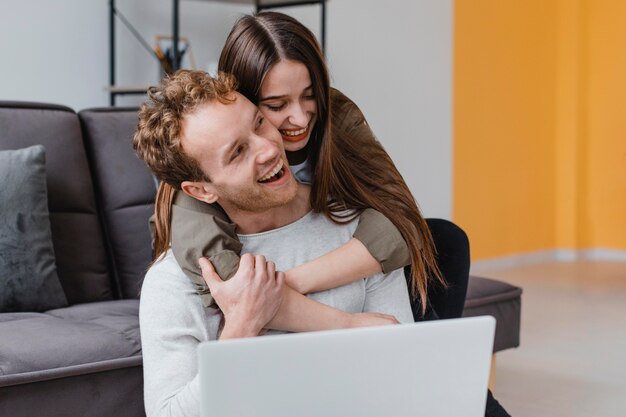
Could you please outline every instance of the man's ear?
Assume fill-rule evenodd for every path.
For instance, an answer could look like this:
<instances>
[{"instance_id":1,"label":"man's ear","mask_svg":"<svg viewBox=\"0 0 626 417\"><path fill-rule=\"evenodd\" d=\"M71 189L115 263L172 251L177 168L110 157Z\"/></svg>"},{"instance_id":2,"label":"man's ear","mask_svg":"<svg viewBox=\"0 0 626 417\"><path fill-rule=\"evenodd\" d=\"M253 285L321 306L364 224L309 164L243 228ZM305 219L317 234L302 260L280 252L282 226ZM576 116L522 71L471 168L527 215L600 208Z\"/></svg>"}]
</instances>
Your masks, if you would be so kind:
<instances>
[{"instance_id":1,"label":"man's ear","mask_svg":"<svg viewBox=\"0 0 626 417\"><path fill-rule=\"evenodd\" d=\"M218 199L218 197L210 183L204 182L183 181L181 184L181 188L184 193L200 201L205 202L210 204L215 203Z\"/></svg>"}]
</instances>

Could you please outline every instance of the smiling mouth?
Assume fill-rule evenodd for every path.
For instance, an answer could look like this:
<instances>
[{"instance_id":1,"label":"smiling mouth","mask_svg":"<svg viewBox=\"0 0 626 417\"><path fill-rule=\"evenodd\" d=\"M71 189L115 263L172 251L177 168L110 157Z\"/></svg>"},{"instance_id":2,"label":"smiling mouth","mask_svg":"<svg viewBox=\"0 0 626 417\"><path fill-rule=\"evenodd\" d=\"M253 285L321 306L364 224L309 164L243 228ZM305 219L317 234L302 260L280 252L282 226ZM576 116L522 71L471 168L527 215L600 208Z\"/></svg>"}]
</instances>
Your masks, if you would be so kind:
<instances>
[{"instance_id":1,"label":"smiling mouth","mask_svg":"<svg viewBox=\"0 0 626 417\"><path fill-rule=\"evenodd\" d=\"M284 140L295 142L304 139L308 136L309 131L310 123L306 127L298 130L291 130L281 129L279 130Z\"/></svg>"},{"instance_id":2,"label":"smiling mouth","mask_svg":"<svg viewBox=\"0 0 626 417\"><path fill-rule=\"evenodd\" d=\"M276 165L270 172L256 182L267 184L278 180L283 177L285 171L284 162L281 158Z\"/></svg>"}]
</instances>

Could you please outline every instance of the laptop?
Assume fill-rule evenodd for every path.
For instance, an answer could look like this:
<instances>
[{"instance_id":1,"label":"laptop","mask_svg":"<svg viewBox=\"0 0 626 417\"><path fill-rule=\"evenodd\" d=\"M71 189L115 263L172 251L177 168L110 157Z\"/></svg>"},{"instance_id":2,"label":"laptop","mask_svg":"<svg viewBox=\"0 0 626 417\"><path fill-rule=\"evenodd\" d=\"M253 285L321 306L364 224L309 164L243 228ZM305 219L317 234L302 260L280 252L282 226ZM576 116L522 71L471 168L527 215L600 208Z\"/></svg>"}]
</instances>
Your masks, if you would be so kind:
<instances>
[{"instance_id":1,"label":"laptop","mask_svg":"<svg viewBox=\"0 0 626 417\"><path fill-rule=\"evenodd\" d=\"M401 325L270 336L201 343L198 350L201 393L201 416L206 417L428 417L480 417L484 415L496 320L489 316L471 318L432 321Z\"/></svg>"}]
</instances>

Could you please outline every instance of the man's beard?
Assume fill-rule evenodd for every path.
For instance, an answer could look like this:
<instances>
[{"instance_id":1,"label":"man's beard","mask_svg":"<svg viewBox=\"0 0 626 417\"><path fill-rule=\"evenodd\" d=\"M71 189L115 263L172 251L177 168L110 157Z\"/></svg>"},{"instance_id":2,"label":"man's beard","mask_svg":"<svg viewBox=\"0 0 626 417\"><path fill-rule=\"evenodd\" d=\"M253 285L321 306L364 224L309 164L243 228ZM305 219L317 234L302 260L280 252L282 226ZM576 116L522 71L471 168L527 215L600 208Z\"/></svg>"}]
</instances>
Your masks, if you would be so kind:
<instances>
[{"instance_id":1,"label":"man's beard","mask_svg":"<svg viewBox=\"0 0 626 417\"><path fill-rule=\"evenodd\" d=\"M261 213L274 208L285 205L294 199L297 193L298 187L296 182L293 180L290 186L279 191L273 191L270 189L263 189L259 187L248 187L237 189L228 188L219 190L220 199L217 202L223 205L228 205L239 211L255 213Z\"/></svg>"}]
</instances>

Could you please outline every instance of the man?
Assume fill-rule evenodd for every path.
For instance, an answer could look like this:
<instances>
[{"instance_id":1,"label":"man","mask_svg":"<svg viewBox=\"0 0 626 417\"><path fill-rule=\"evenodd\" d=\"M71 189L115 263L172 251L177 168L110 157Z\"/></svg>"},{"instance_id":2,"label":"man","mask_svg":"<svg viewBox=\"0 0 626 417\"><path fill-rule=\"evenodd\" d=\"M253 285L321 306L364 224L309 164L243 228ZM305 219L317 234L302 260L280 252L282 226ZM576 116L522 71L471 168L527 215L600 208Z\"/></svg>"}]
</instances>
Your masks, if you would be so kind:
<instances>
[{"instance_id":1,"label":"man","mask_svg":"<svg viewBox=\"0 0 626 417\"><path fill-rule=\"evenodd\" d=\"M201 341L258 336L270 321L278 328L289 330L311 330L355 326L354 317L373 325L413 321L405 279L401 271L385 275L380 274L337 288L312 294L307 298L284 286L284 275L280 272L319 256L340 246L351 238L357 220L345 225L337 225L326 218L310 211L308 186L297 183L290 172L279 132L263 118L258 109L244 97L233 90L234 82L227 77L212 78L199 71L183 71L168 80L161 88L150 90L150 99L142 108L134 145L138 153L160 179L202 202L219 204L236 225L244 252L239 269L233 278L223 283L206 260L201 261L203 272L215 300L220 308L204 307L191 282L185 275L169 250L147 272L142 290L140 316L144 363L145 402L148 416L170 416L197 415L199 411L199 394L196 357L196 347Z\"/></svg>"}]
</instances>

